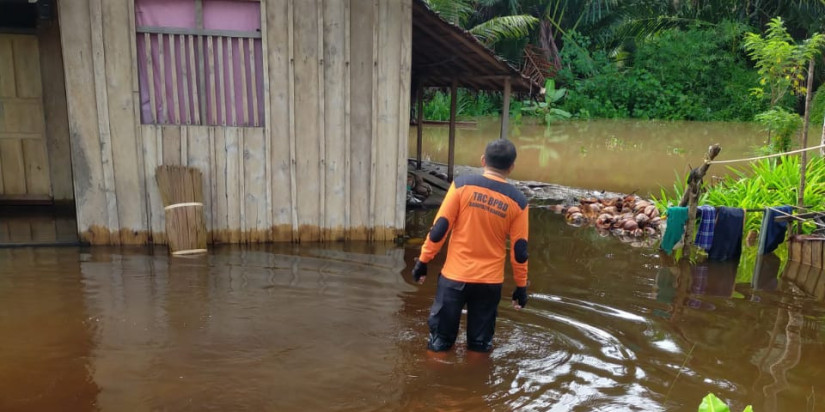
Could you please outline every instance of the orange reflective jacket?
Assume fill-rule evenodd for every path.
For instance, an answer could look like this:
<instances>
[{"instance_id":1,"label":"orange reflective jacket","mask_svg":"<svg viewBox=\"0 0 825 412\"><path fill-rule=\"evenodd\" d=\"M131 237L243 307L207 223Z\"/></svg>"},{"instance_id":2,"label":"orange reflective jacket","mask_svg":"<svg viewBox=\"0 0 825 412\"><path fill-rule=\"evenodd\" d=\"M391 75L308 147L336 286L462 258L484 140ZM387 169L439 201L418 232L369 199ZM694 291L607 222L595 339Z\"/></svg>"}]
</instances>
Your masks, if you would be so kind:
<instances>
[{"instance_id":1,"label":"orange reflective jacket","mask_svg":"<svg viewBox=\"0 0 825 412\"><path fill-rule=\"evenodd\" d=\"M419 260L427 264L439 252L450 232L452 232L446 261L441 273L447 278L462 282L494 284L503 282L504 262L509 235L511 246L511 260L516 286L526 286L528 267L527 261L528 213L527 200L520 191L502 179L490 174L457 177L449 189L436 217L432 228L422 248Z\"/></svg>"}]
</instances>

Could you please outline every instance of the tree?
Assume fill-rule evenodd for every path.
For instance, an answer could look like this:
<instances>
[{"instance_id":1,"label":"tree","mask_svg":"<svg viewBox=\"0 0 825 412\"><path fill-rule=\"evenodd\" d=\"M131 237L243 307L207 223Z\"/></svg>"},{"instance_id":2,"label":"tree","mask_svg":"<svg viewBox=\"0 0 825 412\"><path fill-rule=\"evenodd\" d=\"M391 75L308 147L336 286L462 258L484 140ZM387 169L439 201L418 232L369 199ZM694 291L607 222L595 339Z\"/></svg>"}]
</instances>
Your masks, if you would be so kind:
<instances>
[{"instance_id":1,"label":"tree","mask_svg":"<svg viewBox=\"0 0 825 412\"><path fill-rule=\"evenodd\" d=\"M791 144L791 137L802 123L798 114L788 112L777 104L789 93L795 95L808 95L807 87L802 83L806 80L805 67L820 53L825 43L825 36L817 33L797 45L786 29L781 18L777 17L771 20L764 36L754 33L745 34L744 46L750 57L754 60L760 79L760 86L752 89L753 94L759 98L769 98L771 109L756 116L756 120L765 125L770 133L776 130L777 134L774 140L772 150L778 152L789 151ZM807 73L812 79L813 73Z\"/></svg>"},{"instance_id":2,"label":"tree","mask_svg":"<svg viewBox=\"0 0 825 412\"><path fill-rule=\"evenodd\" d=\"M532 29L539 21L535 17L524 14L516 14L517 10L511 7L513 14L505 15L490 16L482 21L478 21L473 24L472 17L478 13L480 4L473 0L426 0L429 7L444 19L467 30L483 43L489 47L503 40L523 39L529 36ZM518 5L517 1L511 3Z\"/></svg>"},{"instance_id":3,"label":"tree","mask_svg":"<svg viewBox=\"0 0 825 412\"><path fill-rule=\"evenodd\" d=\"M797 95L806 94L804 83L804 69L810 60L820 54L822 48L825 44L825 36L818 33L796 45L785 27L781 17L776 17L769 23L765 36L755 33L749 33L745 35L744 46L749 55L754 61L760 77L760 86L752 90L757 97L764 97L767 87L771 107L775 107L787 93Z\"/></svg>"}]
</instances>

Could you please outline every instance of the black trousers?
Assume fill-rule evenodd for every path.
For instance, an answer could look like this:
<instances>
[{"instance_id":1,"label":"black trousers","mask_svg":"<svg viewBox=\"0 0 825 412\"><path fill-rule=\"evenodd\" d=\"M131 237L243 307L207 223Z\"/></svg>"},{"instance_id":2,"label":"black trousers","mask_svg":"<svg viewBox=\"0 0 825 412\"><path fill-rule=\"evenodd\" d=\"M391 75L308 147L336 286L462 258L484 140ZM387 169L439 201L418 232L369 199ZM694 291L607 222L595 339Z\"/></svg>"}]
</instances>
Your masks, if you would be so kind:
<instances>
[{"instance_id":1,"label":"black trousers","mask_svg":"<svg viewBox=\"0 0 825 412\"><path fill-rule=\"evenodd\" d=\"M494 333L498 305L501 299L502 284L490 284L470 283L454 281L440 275L438 281L435 301L431 309L428 321L430 333L429 349L436 352L449 350L453 345L457 337L462 310L466 304L468 313L467 320L467 345L469 350L483 352L489 352L492 348L492 341Z\"/></svg>"}]
</instances>

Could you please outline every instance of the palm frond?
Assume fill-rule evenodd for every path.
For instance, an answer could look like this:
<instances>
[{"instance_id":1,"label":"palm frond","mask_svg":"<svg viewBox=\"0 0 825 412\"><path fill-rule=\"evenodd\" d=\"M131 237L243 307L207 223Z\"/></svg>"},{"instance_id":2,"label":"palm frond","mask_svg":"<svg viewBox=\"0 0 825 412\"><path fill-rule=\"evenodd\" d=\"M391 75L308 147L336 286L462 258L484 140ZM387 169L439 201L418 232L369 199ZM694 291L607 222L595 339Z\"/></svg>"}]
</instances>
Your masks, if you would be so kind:
<instances>
[{"instance_id":1,"label":"palm frond","mask_svg":"<svg viewBox=\"0 0 825 412\"><path fill-rule=\"evenodd\" d=\"M540 21L536 18L529 15L516 15L512 16L503 16L494 18L480 24L469 30L474 35L481 41L488 46L505 39L518 39L529 36L531 29Z\"/></svg>"},{"instance_id":2,"label":"palm frond","mask_svg":"<svg viewBox=\"0 0 825 412\"><path fill-rule=\"evenodd\" d=\"M475 6L473 0L425 0L430 9L436 12L442 18L447 21L456 25L462 26L475 11Z\"/></svg>"}]
</instances>

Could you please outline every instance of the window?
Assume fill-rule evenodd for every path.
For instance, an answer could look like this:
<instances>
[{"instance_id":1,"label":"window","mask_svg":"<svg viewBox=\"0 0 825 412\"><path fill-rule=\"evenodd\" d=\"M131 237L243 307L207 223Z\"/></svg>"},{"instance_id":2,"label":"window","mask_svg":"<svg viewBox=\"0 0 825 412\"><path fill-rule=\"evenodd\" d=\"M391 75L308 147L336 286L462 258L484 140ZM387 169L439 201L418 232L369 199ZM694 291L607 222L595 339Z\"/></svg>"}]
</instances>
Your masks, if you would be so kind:
<instances>
[{"instance_id":1,"label":"window","mask_svg":"<svg viewBox=\"0 0 825 412\"><path fill-rule=\"evenodd\" d=\"M173 124L247 126L259 127L264 125L263 61L260 25L260 2L246 0L136 0L137 48L141 106L141 123L146 124Z\"/></svg>"}]
</instances>

